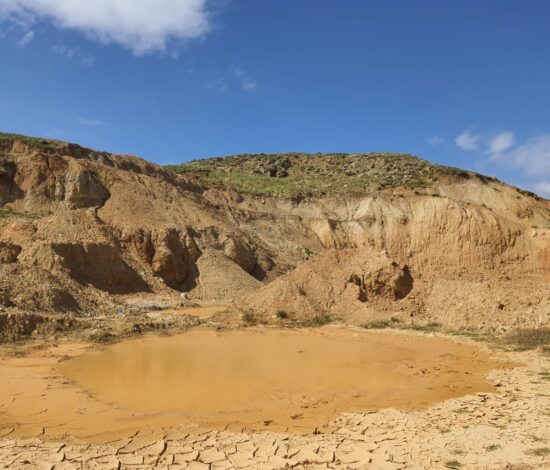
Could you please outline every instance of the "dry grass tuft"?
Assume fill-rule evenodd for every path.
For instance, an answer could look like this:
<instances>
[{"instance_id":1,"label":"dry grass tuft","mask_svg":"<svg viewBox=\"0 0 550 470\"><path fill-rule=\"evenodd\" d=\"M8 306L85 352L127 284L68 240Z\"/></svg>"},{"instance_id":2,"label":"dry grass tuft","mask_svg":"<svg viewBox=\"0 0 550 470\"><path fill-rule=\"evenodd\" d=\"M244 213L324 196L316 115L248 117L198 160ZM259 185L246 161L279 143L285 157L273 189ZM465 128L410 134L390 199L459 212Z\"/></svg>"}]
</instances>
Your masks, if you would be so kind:
<instances>
[{"instance_id":1,"label":"dry grass tuft","mask_svg":"<svg viewBox=\"0 0 550 470\"><path fill-rule=\"evenodd\" d=\"M550 328L533 328L529 329L520 329L508 336L507 343L515 346L520 350L524 350L535 349L540 347L546 350L550 350Z\"/></svg>"}]
</instances>

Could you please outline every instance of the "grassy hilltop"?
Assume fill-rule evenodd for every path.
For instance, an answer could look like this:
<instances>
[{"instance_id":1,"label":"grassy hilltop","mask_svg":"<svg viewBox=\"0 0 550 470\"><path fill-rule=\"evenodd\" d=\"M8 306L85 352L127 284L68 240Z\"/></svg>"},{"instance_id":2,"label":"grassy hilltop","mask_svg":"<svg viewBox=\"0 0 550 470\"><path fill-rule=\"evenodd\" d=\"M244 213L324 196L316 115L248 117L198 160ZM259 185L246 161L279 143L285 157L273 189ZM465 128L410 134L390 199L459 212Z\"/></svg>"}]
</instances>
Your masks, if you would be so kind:
<instances>
[{"instance_id":1,"label":"grassy hilltop","mask_svg":"<svg viewBox=\"0 0 550 470\"><path fill-rule=\"evenodd\" d=\"M371 191L398 187L413 188L428 188L442 175L452 175L466 179L475 173L434 164L409 154L380 153L356 154L332 153L320 154L287 153L283 154L247 154L198 160L178 165L168 165L171 170L189 175L210 186L231 188L241 192L259 195L279 195L292 197L302 195L348 194L364 194Z\"/></svg>"}]
</instances>

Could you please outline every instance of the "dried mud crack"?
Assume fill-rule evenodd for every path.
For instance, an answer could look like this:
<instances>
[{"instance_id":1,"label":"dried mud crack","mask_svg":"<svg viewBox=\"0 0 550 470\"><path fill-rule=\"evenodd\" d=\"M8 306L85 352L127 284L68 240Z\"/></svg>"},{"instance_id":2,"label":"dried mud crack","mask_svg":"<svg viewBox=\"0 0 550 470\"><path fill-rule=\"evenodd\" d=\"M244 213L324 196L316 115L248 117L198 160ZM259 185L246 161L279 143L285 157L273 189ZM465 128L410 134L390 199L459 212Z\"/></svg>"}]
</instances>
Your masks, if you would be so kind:
<instances>
[{"instance_id":1,"label":"dried mud crack","mask_svg":"<svg viewBox=\"0 0 550 470\"><path fill-rule=\"evenodd\" d=\"M0 466L8 468L89 469L95 468L238 469L242 468L259 469L295 468L388 469L456 468L477 469L548 469L550 456L548 450L550 439L550 395L546 378L550 365L549 356L535 351L498 353L509 361L526 365L491 371L486 379L497 387L495 393L482 392L444 401L422 410L402 410L391 408L362 413L356 412L342 413L327 424L307 433L269 430L269 425L264 431L242 430L210 430L192 424L157 427L148 426L125 437L104 435L102 443L71 437L53 439L42 436L27 438L18 437L18 426L3 426L0 431Z\"/></svg>"}]
</instances>

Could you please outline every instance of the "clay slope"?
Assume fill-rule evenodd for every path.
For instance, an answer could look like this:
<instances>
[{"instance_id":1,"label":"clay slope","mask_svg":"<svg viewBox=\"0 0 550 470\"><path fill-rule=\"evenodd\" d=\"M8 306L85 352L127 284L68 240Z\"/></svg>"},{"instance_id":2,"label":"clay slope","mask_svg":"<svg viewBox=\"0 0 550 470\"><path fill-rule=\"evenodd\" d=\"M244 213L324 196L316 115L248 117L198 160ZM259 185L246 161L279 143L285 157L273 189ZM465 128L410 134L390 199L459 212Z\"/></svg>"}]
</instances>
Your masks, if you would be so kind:
<instances>
[{"instance_id":1,"label":"clay slope","mask_svg":"<svg viewBox=\"0 0 550 470\"><path fill-rule=\"evenodd\" d=\"M278 308L306 316L328 312L355 323L388 316L429 319L456 324L501 326L548 324L550 311L550 202L481 175L431 164L415 157L391 154L262 156L206 160L198 170L196 162L179 174L135 157L98 152L63 142L0 134L0 303L6 311L111 313L140 302L203 300L226 303L238 299L237 305L272 319ZM412 287L405 295L389 296L394 277L406 273ZM369 279L377 279L383 290L369 290ZM325 291L335 286L330 298Z\"/></svg>"},{"instance_id":2,"label":"clay slope","mask_svg":"<svg viewBox=\"0 0 550 470\"><path fill-rule=\"evenodd\" d=\"M202 190L188 180L138 158L92 151L72 144L6 135L0 137L0 205L0 303L8 310L88 313L111 312L123 307L128 299L161 296L177 300L184 293L188 299L214 299L225 302L256 287L262 281L279 274L278 269L285 268L285 261L278 261L278 255L254 235L239 230L238 225L201 195ZM217 257L218 263L211 263L212 256Z\"/></svg>"}]
</instances>

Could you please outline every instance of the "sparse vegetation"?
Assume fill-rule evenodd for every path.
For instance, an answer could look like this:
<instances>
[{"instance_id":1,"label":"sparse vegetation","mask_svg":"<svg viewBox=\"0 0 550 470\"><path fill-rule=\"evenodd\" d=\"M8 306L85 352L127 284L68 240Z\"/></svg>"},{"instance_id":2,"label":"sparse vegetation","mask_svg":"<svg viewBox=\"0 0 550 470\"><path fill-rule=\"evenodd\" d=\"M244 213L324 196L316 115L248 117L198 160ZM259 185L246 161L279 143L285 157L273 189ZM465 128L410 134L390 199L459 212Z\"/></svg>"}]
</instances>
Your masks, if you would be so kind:
<instances>
[{"instance_id":1,"label":"sparse vegetation","mask_svg":"<svg viewBox=\"0 0 550 470\"><path fill-rule=\"evenodd\" d=\"M45 151L50 150L54 150L60 147L62 143L61 141L36 137L31 137L23 135L17 134L4 133L0 132L0 139L16 139L21 141L27 144L38 147Z\"/></svg>"},{"instance_id":2,"label":"sparse vegetation","mask_svg":"<svg viewBox=\"0 0 550 470\"><path fill-rule=\"evenodd\" d=\"M42 215L36 213L28 212L21 212L15 211L10 208L0 208L0 219L19 218L29 219L31 220L40 218Z\"/></svg>"},{"instance_id":3,"label":"sparse vegetation","mask_svg":"<svg viewBox=\"0 0 550 470\"><path fill-rule=\"evenodd\" d=\"M304 320L301 324L302 326L307 327L320 327L326 325L330 323L334 320L333 316L327 313L323 314L321 314L309 319Z\"/></svg>"},{"instance_id":4,"label":"sparse vegetation","mask_svg":"<svg viewBox=\"0 0 550 470\"><path fill-rule=\"evenodd\" d=\"M550 448L548 447L542 447L544 448L540 448L530 449L526 451L525 450L525 454L534 456L539 457L545 457L549 455L550 455Z\"/></svg>"},{"instance_id":5,"label":"sparse vegetation","mask_svg":"<svg viewBox=\"0 0 550 470\"><path fill-rule=\"evenodd\" d=\"M498 444L492 444L485 447L485 449L486 451L491 452L499 449L502 447Z\"/></svg>"},{"instance_id":6,"label":"sparse vegetation","mask_svg":"<svg viewBox=\"0 0 550 470\"><path fill-rule=\"evenodd\" d=\"M308 196L332 194L361 194L390 188L403 187L412 190L430 187L441 176L453 176L457 178L468 178L474 174L458 169L436 165L409 154L378 153L358 154L346 154L342 153L322 154L288 153L284 154L245 154L226 157L202 159L179 165L171 165L166 167L176 172L188 175L211 186L232 188L238 191L258 195L267 195L291 197L298 201Z\"/></svg>"},{"instance_id":7,"label":"sparse vegetation","mask_svg":"<svg viewBox=\"0 0 550 470\"><path fill-rule=\"evenodd\" d=\"M467 452L463 450L459 449L455 449L451 451L451 454L455 455L464 456L468 453Z\"/></svg>"},{"instance_id":8,"label":"sparse vegetation","mask_svg":"<svg viewBox=\"0 0 550 470\"><path fill-rule=\"evenodd\" d=\"M462 467L462 465L459 461L455 460L449 460L451 461L447 461L445 464L446 467L452 469L458 469Z\"/></svg>"},{"instance_id":9,"label":"sparse vegetation","mask_svg":"<svg viewBox=\"0 0 550 470\"><path fill-rule=\"evenodd\" d=\"M255 314L254 314L250 312L244 312L242 316L242 320L245 325L249 326L253 326L258 324L259 323L258 319Z\"/></svg>"},{"instance_id":10,"label":"sparse vegetation","mask_svg":"<svg viewBox=\"0 0 550 470\"><path fill-rule=\"evenodd\" d=\"M284 310L278 310L276 313L277 318L282 319L288 319L289 317L289 313Z\"/></svg>"},{"instance_id":11,"label":"sparse vegetation","mask_svg":"<svg viewBox=\"0 0 550 470\"><path fill-rule=\"evenodd\" d=\"M99 343L106 343L114 340L115 338L116 337L109 332L105 330L101 329L99 329L92 331L87 337L88 341Z\"/></svg>"},{"instance_id":12,"label":"sparse vegetation","mask_svg":"<svg viewBox=\"0 0 550 470\"><path fill-rule=\"evenodd\" d=\"M406 326L405 328L410 329L416 331L429 332L433 332L437 331L441 328L442 324L437 322L429 322L431 323L423 324L414 324Z\"/></svg>"},{"instance_id":13,"label":"sparse vegetation","mask_svg":"<svg viewBox=\"0 0 550 470\"><path fill-rule=\"evenodd\" d=\"M524 350L535 349L540 347L544 350L550 350L550 328L533 328L531 329L519 329L507 337L507 342L520 350Z\"/></svg>"},{"instance_id":14,"label":"sparse vegetation","mask_svg":"<svg viewBox=\"0 0 550 470\"><path fill-rule=\"evenodd\" d=\"M392 322L388 320L375 320L362 325L361 326L366 329L382 329L389 328L392 324Z\"/></svg>"}]
</instances>

